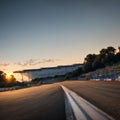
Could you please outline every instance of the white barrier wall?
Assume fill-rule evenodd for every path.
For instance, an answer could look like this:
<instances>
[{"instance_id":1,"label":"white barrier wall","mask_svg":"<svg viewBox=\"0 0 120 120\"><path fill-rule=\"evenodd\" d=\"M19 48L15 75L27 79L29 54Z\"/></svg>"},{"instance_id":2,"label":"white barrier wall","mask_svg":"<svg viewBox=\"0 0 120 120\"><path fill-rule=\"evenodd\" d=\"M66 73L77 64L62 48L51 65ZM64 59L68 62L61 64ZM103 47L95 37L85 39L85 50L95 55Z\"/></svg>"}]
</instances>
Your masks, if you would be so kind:
<instances>
[{"instance_id":1,"label":"white barrier wall","mask_svg":"<svg viewBox=\"0 0 120 120\"><path fill-rule=\"evenodd\" d=\"M22 72L23 76L27 76L30 78L28 79L42 78L49 77L53 77L57 75L63 75L67 73L71 72L79 68L80 67L82 67L82 64L73 64L75 65L63 66L54 67L46 68L37 69L29 70L20 71L16 72L18 73Z\"/></svg>"}]
</instances>

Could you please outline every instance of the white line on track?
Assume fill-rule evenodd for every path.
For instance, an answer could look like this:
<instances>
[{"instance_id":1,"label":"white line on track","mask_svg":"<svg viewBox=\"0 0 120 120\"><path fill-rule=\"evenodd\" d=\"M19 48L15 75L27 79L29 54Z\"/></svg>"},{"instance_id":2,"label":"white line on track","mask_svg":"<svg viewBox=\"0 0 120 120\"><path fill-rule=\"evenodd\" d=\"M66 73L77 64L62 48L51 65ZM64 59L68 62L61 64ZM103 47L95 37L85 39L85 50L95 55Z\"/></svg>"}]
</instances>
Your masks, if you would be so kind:
<instances>
[{"instance_id":1,"label":"white line on track","mask_svg":"<svg viewBox=\"0 0 120 120\"><path fill-rule=\"evenodd\" d=\"M67 104L67 103L70 104L71 108L73 112L74 117L69 117L70 113L68 116L66 113L66 119L69 120L114 120L113 118L98 108L78 95L74 92L70 90L62 85L61 86L65 93L65 98L67 102L64 103ZM70 112L65 112L68 113ZM67 108L68 110L68 107ZM71 113L72 115L72 112Z\"/></svg>"}]
</instances>

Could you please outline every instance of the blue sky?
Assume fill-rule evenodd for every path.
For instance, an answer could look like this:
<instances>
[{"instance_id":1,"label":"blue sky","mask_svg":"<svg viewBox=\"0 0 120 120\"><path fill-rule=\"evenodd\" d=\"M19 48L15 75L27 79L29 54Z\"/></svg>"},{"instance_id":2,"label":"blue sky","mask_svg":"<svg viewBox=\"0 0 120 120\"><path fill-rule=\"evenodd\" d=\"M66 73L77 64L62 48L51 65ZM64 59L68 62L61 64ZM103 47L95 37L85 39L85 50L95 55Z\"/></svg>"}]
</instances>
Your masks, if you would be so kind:
<instances>
[{"instance_id":1,"label":"blue sky","mask_svg":"<svg viewBox=\"0 0 120 120\"><path fill-rule=\"evenodd\" d=\"M64 65L76 63L82 63L86 55L90 53L98 53L100 49L110 46L117 48L120 43L120 0L0 0L0 69L6 71L10 71L26 69L33 68L47 67L51 66Z\"/></svg>"}]
</instances>

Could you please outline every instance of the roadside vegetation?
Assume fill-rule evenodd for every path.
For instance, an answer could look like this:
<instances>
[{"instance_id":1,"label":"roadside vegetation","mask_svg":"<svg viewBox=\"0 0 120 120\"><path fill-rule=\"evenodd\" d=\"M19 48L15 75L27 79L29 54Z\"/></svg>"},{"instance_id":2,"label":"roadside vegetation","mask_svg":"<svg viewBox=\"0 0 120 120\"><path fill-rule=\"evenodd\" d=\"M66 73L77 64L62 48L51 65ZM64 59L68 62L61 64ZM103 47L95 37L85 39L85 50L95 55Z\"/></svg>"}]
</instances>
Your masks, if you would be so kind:
<instances>
[{"instance_id":1,"label":"roadside vegetation","mask_svg":"<svg viewBox=\"0 0 120 120\"><path fill-rule=\"evenodd\" d=\"M82 67L77 69L77 70L74 71L66 74L65 77L65 79L69 79L74 78L81 75L81 77L85 74L93 71L97 71L96 70L105 68L109 66L116 66L116 69L119 69L115 71L119 71L120 63L120 47L118 47L118 49L113 48L115 47L109 46L109 47L101 49L99 52L99 54L89 54L85 57L84 62Z\"/></svg>"},{"instance_id":2,"label":"roadside vegetation","mask_svg":"<svg viewBox=\"0 0 120 120\"><path fill-rule=\"evenodd\" d=\"M16 81L16 77L15 79L14 75L8 75L2 71L0 71L0 87L12 87L13 86L20 85L20 82Z\"/></svg>"},{"instance_id":3,"label":"roadside vegetation","mask_svg":"<svg viewBox=\"0 0 120 120\"><path fill-rule=\"evenodd\" d=\"M120 74L120 48L119 46L116 50L114 47L110 46L109 47L101 49L99 52L99 54L88 54L85 58L83 64L83 66L72 72L68 73L64 75L59 75L52 77L42 78L38 78L34 79L30 82L26 83L27 82L18 82L14 76L14 75L7 76L7 74L2 71L0 71L0 87L4 87L21 86L29 86L36 85L45 84L45 82L40 82L42 81L46 81L48 83L57 82L65 80L78 79L76 78L81 77L82 80L86 79L90 79L92 75L93 76L100 75L102 72L102 75L104 75L111 72L115 73ZM52 82L49 82L50 81Z\"/></svg>"}]
</instances>

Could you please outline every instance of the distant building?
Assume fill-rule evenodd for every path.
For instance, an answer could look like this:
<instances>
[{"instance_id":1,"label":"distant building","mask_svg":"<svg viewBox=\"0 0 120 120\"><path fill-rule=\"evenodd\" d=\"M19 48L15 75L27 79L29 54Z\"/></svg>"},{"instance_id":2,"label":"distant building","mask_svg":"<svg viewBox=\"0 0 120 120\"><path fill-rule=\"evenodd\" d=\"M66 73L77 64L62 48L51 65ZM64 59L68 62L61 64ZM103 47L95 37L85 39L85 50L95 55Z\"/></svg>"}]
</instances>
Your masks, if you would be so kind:
<instances>
[{"instance_id":1,"label":"distant building","mask_svg":"<svg viewBox=\"0 0 120 120\"><path fill-rule=\"evenodd\" d=\"M37 78L40 78L53 77L57 75L63 75L67 73L71 72L79 68L80 67L82 67L82 64L74 64L72 65L62 66L52 67L37 69L32 69L20 71L16 71L13 73L20 73L22 75L22 79L24 80L24 76L26 76L30 79L29 80Z\"/></svg>"}]
</instances>

